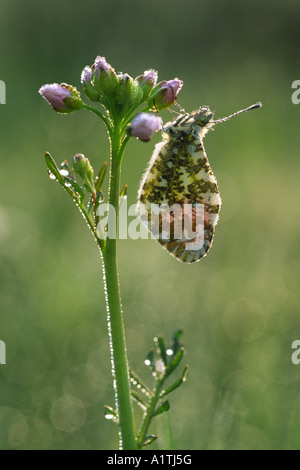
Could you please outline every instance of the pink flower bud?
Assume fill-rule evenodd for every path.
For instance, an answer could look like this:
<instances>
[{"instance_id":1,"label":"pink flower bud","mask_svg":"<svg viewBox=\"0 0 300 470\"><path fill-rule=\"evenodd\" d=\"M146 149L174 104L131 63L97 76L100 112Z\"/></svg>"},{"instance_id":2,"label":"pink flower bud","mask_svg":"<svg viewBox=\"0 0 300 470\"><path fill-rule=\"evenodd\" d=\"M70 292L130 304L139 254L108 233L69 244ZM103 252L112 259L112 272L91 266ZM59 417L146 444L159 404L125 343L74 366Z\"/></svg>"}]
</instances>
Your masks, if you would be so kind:
<instances>
[{"instance_id":1,"label":"pink flower bud","mask_svg":"<svg viewBox=\"0 0 300 470\"><path fill-rule=\"evenodd\" d=\"M46 84L40 88L39 92L44 99L52 106L55 111L62 113L69 113L76 110L81 108L83 104L79 93L76 88L64 83L60 84L55 83L51 84Z\"/></svg>"},{"instance_id":2,"label":"pink flower bud","mask_svg":"<svg viewBox=\"0 0 300 470\"><path fill-rule=\"evenodd\" d=\"M164 103L174 102L177 98L177 96L183 85L183 82L177 78L175 78L175 79L167 81L162 87L162 89L167 89L167 92L164 98Z\"/></svg>"},{"instance_id":3,"label":"pink flower bud","mask_svg":"<svg viewBox=\"0 0 300 470\"><path fill-rule=\"evenodd\" d=\"M139 139L145 142L149 141L154 134L156 132L162 128L162 119L159 117L149 113L139 113L133 120L130 125L129 130L130 135Z\"/></svg>"},{"instance_id":4,"label":"pink flower bud","mask_svg":"<svg viewBox=\"0 0 300 470\"><path fill-rule=\"evenodd\" d=\"M104 57L97 56L94 63L91 68L92 72L92 83L94 86L100 97L99 101L107 108L111 108L113 103L115 99L115 91L117 86L119 82L116 72L106 60Z\"/></svg>"},{"instance_id":5,"label":"pink flower bud","mask_svg":"<svg viewBox=\"0 0 300 470\"><path fill-rule=\"evenodd\" d=\"M163 109L168 107L172 105L176 100L177 96L183 85L183 82L177 78L167 81L160 82L159 84L154 87L152 91L148 101L149 105L154 107L157 109Z\"/></svg>"},{"instance_id":6,"label":"pink flower bud","mask_svg":"<svg viewBox=\"0 0 300 470\"><path fill-rule=\"evenodd\" d=\"M93 71L96 77L99 78L101 72L105 72L108 74L112 71L114 70L107 62L105 58L100 56L97 56L93 65Z\"/></svg>"},{"instance_id":7,"label":"pink flower bud","mask_svg":"<svg viewBox=\"0 0 300 470\"><path fill-rule=\"evenodd\" d=\"M158 75L156 71L152 69L144 72L144 74L137 77L136 77L135 81L137 81L142 89L143 91L143 99L146 101L152 89L156 84Z\"/></svg>"},{"instance_id":8,"label":"pink flower bud","mask_svg":"<svg viewBox=\"0 0 300 470\"><path fill-rule=\"evenodd\" d=\"M92 71L90 67L88 66L86 66L83 70L81 76L81 82L82 84L89 83L91 84L91 77Z\"/></svg>"},{"instance_id":9,"label":"pink flower bud","mask_svg":"<svg viewBox=\"0 0 300 470\"><path fill-rule=\"evenodd\" d=\"M157 81L157 77L158 77L157 71L156 71L152 69L145 71L142 77L143 77L141 83L146 83L150 85L155 86Z\"/></svg>"},{"instance_id":10,"label":"pink flower bud","mask_svg":"<svg viewBox=\"0 0 300 470\"><path fill-rule=\"evenodd\" d=\"M83 69L81 76L81 81L83 89L85 93L88 98L95 102L99 101L99 95L97 91L92 83L92 71L91 67L87 66Z\"/></svg>"},{"instance_id":11,"label":"pink flower bud","mask_svg":"<svg viewBox=\"0 0 300 470\"><path fill-rule=\"evenodd\" d=\"M41 95L56 111L60 111L67 110L68 108L64 101L65 98L71 95L71 91L63 86L56 83L51 84L47 84L41 87L39 91Z\"/></svg>"}]
</instances>

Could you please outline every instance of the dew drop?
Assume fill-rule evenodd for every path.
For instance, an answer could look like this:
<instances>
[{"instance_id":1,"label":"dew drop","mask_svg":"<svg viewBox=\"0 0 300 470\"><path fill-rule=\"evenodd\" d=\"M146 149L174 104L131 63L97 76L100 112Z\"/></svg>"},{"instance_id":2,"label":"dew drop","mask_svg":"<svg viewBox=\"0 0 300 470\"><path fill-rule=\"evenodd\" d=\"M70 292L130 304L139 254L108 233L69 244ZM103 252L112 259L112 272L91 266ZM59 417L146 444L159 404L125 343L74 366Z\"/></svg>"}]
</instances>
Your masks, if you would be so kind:
<instances>
[{"instance_id":1,"label":"dew drop","mask_svg":"<svg viewBox=\"0 0 300 470\"><path fill-rule=\"evenodd\" d=\"M173 350L169 348L169 349L166 350L166 354L169 356L172 356L173 354Z\"/></svg>"},{"instance_id":2,"label":"dew drop","mask_svg":"<svg viewBox=\"0 0 300 470\"><path fill-rule=\"evenodd\" d=\"M114 415L111 413L106 413L105 416L106 419L109 420L113 420L114 419Z\"/></svg>"},{"instance_id":3,"label":"dew drop","mask_svg":"<svg viewBox=\"0 0 300 470\"><path fill-rule=\"evenodd\" d=\"M66 187L71 187L71 183L68 181L64 181L65 188Z\"/></svg>"},{"instance_id":4,"label":"dew drop","mask_svg":"<svg viewBox=\"0 0 300 470\"><path fill-rule=\"evenodd\" d=\"M61 175L65 177L68 176L69 176L69 171L65 169L60 169L59 171Z\"/></svg>"},{"instance_id":5,"label":"dew drop","mask_svg":"<svg viewBox=\"0 0 300 470\"><path fill-rule=\"evenodd\" d=\"M54 174L49 170L48 171L48 172L50 179L55 180L56 180L56 178Z\"/></svg>"}]
</instances>

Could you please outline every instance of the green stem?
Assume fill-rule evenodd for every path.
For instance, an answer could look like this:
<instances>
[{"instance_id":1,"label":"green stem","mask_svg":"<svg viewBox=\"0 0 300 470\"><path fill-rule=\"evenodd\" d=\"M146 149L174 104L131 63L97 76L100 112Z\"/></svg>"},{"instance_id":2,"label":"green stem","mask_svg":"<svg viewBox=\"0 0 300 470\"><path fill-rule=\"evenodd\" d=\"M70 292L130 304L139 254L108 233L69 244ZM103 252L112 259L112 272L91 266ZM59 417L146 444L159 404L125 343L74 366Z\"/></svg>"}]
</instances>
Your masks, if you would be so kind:
<instances>
[{"instance_id":1,"label":"green stem","mask_svg":"<svg viewBox=\"0 0 300 470\"><path fill-rule=\"evenodd\" d=\"M125 450L136 450L137 446L135 435L132 405L130 390L130 384L123 318L121 303L117 262L117 249L116 237L112 236L111 238L107 237L105 246L103 250L103 275L104 279L107 311L108 326L111 352L112 370L116 402L119 420L119 425L120 447ZM121 159L124 147L120 153L121 145L121 138L119 134L114 132L111 139L111 155L110 176L109 199L110 208L109 213L109 224L111 218L115 217L116 223L116 235L118 232L120 181ZM116 209L113 215L111 210L112 206Z\"/></svg>"},{"instance_id":2,"label":"green stem","mask_svg":"<svg viewBox=\"0 0 300 470\"><path fill-rule=\"evenodd\" d=\"M160 394L163 386L164 380L164 376L163 378L159 380L153 394L152 398L148 407L144 415L139 432L138 439L138 448L142 447L149 427L152 417L152 415L155 410L156 405L159 399Z\"/></svg>"},{"instance_id":3,"label":"green stem","mask_svg":"<svg viewBox=\"0 0 300 470\"><path fill-rule=\"evenodd\" d=\"M83 108L88 110L94 113L101 118L105 125L107 129L110 136L111 136L112 130L112 128L107 118L97 109L90 105L85 104L84 103Z\"/></svg>"}]
</instances>

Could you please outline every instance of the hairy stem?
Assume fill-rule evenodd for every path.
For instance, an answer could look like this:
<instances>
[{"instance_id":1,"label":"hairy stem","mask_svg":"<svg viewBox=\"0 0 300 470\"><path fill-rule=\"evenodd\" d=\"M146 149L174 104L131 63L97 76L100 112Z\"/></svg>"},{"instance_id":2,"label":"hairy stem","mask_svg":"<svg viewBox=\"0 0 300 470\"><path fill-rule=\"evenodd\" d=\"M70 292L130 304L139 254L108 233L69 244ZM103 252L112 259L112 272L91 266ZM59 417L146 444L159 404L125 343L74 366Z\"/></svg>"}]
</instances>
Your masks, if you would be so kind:
<instances>
[{"instance_id":1,"label":"hairy stem","mask_svg":"<svg viewBox=\"0 0 300 470\"><path fill-rule=\"evenodd\" d=\"M137 449L137 445L135 437L133 414L130 390L130 384L123 317L120 294L118 269L117 266L117 237L112 235L110 239L108 235L103 252L103 272L106 300L107 315L111 354L112 367L116 404L118 413L119 421L120 448L127 450L133 450ZM121 157L124 150L124 145L120 153L121 145L121 138L119 134L115 132L112 136L111 141L111 155L110 176L109 199L110 208L108 226L115 218L116 224L116 236L118 233L119 207L120 183Z\"/></svg>"}]
</instances>

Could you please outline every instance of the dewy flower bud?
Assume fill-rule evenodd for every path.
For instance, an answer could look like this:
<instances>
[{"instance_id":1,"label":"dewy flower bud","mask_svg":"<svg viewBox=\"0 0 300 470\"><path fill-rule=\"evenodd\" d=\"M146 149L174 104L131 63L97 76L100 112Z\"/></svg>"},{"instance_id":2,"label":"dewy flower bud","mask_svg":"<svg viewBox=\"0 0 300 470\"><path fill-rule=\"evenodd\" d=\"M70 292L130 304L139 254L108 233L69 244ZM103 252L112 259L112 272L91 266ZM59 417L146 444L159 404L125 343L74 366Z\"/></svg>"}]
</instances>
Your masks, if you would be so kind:
<instances>
[{"instance_id":1,"label":"dewy flower bud","mask_svg":"<svg viewBox=\"0 0 300 470\"><path fill-rule=\"evenodd\" d=\"M73 158L74 166L74 171L80 175L84 180L88 180L88 181L93 187L94 183L94 171L88 159L82 154L77 153Z\"/></svg>"},{"instance_id":2,"label":"dewy flower bud","mask_svg":"<svg viewBox=\"0 0 300 470\"><path fill-rule=\"evenodd\" d=\"M92 82L100 96L108 99L108 100L112 97L118 83L118 78L116 73L114 69L109 65L104 57L98 56L95 61L91 69L92 71ZM105 98L104 103L105 105Z\"/></svg>"},{"instance_id":3,"label":"dewy flower bud","mask_svg":"<svg viewBox=\"0 0 300 470\"><path fill-rule=\"evenodd\" d=\"M159 84L154 87L148 101L149 105L154 107L160 110L168 107L172 105L177 100L177 96L183 85L183 82L177 78L167 81L160 82Z\"/></svg>"},{"instance_id":4,"label":"dewy flower bud","mask_svg":"<svg viewBox=\"0 0 300 470\"><path fill-rule=\"evenodd\" d=\"M118 77L119 82L118 86L116 90L116 103L119 108L119 112L123 114L128 113L131 109L135 109L141 102L143 98L143 92L138 83L138 82L131 77L127 74L119 74Z\"/></svg>"},{"instance_id":5,"label":"dewy flower bud","mask_svg":"<svg viewBox=\"0 0 300 470\"><path fill-rule=\"evenodd\" d=\"M62 113L69 113L79 109L84 105L80 97L80 94L76 88L70 85L64 83L60 84L54 83L52 84L46 84L40 88L39 92L44 99L52 106L55 111Z\"/></svg>"},{"instance_id":6,"label":"dewy flower bud","mask_svg":"<svg viewBox=\"0 0 300 470\"><path fill-rule=\"evenodd\" d=\"M99 101L99 95L94 86L92 83L92 71L90 67L86 66L83 70L81 76L81 81L83 89L85 93L88 98L95 102Z\"/></svg>"},{"instance_id":7,"label":"dewy flower bud","mask_svg":"<svg viewBox=\"0 0 300 470\"><path fill-rule=\"evenodd\" d=\"M145 142L149 141L154 134L156 132L162 128L162 119L159 117L149 113L140 113L134 118L129 127L128 131L130 135L139 139Z\"/></svg>"},{"instance_id":8,"label":"dewy flower bud","mask_svg":"<svg viewBox=\"0 0 300 470\"><path fill-rule=\"evenodd\" d=\"M158 75L156 71L152 69L151 70L145 71L143 75L138 76L135 80L139 83L143 91L143 100L147 100L151 91L156 84Z\"/></svg>"}]
</instances>

